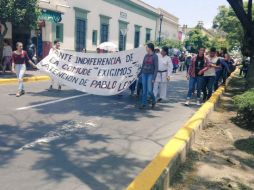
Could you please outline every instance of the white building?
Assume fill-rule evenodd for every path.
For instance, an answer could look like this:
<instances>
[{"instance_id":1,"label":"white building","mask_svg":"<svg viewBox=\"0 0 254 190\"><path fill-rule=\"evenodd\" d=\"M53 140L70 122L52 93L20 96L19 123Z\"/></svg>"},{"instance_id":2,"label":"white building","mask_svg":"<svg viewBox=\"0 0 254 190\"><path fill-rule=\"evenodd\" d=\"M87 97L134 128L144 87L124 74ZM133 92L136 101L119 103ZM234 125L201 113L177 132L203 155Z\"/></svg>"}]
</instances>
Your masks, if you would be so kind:
<instances>
[{"instance_id":1,"label":"white building","mask_svg":"<svg viewBox=\"0 0 254 190\"><path fill-rule=\"evenodd\" d=\"M178 40L179 24L179 18L178 18L166 11L160 8L159 7L158 11L157 11L160 16L159 17L157 20L157 39L159 38L160 28L161 27L161 39L165 39ZM162 14L162 18L161 16ZM161 22L161 26L160 25ZM160 20L161 19L163 20Z\"/></svg>"},{"instance_id":2,"label":"white building","mask_svg":"<svg viewBox=\"0 0 254 190\"><path fill-rule=\"evenodd\" d=\"M115 0L93 0L92 2L89 0L77 0L73 1L70 1L66 4L71 8L66 8L64 13L62 16L62 21L59 23L46 22L46 32L48 34L48 41L51 42L59 38L62 42L62 48L71 50L82 51L84 47L89 51L96 51L96 47L101 43L106 41L110 41L118 45L120 50L131 49L142 45L151 40L155 40L156 24L158 14L156 9L138 0L127 0L123 1ZM40 6L48 9L54 9L55 5L42 2L41 1Z\"/></svg>"},{"instance_id":3,"label":"white building","mask_svg":"<svg viewBox=\"0 0 254 190\"><path fill-rule=\"evenodd\" d=\"M106 41L110 41L116 44L119 48L119 50L132 49L143 45L147 42L156 40L159 36L160 14L164 14L162 25L162 37L165 38L177 39L178 25L178 19L169 13L161 9L157 9L147 4L140 0L57 0L39 0L39 6L42 10L42 14L39 19L38 29L32 32L24 30L20 31L15 29L15 35L10 26L9 31L8 38L11 37L14 45L18 41L26 42L28 38L32 37L36 40L39 57L44 57L52 46L52 42L57 39L62 42L62 48L70 50L81 51L85 49L89 52L93 51L94 52L99 44Z\"/></svg>"}]
</instances>

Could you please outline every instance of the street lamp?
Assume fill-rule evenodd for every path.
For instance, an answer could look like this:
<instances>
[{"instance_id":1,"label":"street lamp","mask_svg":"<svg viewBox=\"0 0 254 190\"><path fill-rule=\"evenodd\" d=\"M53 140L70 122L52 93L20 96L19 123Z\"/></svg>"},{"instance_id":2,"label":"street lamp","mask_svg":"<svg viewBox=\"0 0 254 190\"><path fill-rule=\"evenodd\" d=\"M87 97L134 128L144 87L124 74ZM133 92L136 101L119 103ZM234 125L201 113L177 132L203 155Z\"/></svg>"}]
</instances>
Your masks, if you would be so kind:
<instances>
[{"instance_id":1,"label":"street lamp","mask_svg":"<svg viewBox=\"0 0 254 190\"><path fill-rule=\"evenodd\" d=\"M160 14L160 25L159 38L159 46L161 43L161 36L162 28L163 14Z\"/></svg>"}]
</instances>

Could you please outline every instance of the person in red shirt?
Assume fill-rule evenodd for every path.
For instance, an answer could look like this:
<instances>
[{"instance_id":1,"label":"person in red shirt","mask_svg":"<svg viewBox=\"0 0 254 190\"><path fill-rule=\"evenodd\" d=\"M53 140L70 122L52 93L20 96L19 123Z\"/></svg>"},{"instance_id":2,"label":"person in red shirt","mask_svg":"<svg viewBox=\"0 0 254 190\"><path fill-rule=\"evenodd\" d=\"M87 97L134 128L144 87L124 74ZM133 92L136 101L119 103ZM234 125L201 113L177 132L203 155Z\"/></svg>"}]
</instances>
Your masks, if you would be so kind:
<instances>
[{"instance_id":1,"label":"person in red shirt","mask_svg":"<svg viewBox=\"0 0 254 190\"><path fill-rule=\"evenodd\" d=\"M33 66L35 69L36 67L36 66L29 58L27 52L23 50L23 45L21 42L17 42L16 45L16 51L13 52L12 57L12 72L15 72L16 70L16 74L18 79L18 91L16 95L16 97L19 97L25 93L24 88L23 79L26 69L26 64L27 62Z\"/></svg>"},{"instance_id":2,"label":"person in red shirt","mask_svg":"<svg viewBox=\"0 0 254 190\"><path fill-rule=\"evenodd\" d=\"M176 69L177 70L179 66L179 62L180 62L178 57L176 53L172 59L173 67L173 73L176 73Z\"/></svg>"}]
</instances>

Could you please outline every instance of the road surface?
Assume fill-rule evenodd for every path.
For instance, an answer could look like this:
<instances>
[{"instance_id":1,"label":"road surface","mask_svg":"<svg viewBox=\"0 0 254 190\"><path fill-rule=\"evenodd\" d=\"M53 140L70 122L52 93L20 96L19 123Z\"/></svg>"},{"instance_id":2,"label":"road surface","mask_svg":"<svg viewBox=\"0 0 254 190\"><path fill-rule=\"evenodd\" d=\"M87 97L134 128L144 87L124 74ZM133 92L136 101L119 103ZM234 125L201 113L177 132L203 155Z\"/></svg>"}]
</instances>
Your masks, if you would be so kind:
<instances>
[{"instance_id":1,"label":"road surface","mask_svg":"<svg viewBox=\"0 0 254 190\"><path fill-rule=\"evenodd\" d=\"M64 87L60 93L56 90L50 91L46 90L49 86L49 82L25 83L26 95L19 98L15 97L17 85L0 85L0 92L0 185L0 190L109 190L120 190L126 188L139 172L148 164L175 133L196 110L196 106L187 107L183 105L187 91L187 82L183 73L177 73L169 84L168 93L169 103L158 104L156 110L139 110L137 98L131 97L126 93L121 97L116 96L108 97L89 95Z\"/></svg>"}]
</instances>

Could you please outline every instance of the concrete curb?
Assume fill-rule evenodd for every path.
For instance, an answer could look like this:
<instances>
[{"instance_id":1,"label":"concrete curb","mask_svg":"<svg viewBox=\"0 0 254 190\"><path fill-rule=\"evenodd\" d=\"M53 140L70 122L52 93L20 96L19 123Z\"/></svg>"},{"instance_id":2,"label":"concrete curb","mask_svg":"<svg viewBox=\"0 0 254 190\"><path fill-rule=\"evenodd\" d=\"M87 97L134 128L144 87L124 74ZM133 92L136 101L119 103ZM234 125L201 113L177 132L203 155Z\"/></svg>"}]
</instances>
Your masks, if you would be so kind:
<instances>
[{"instance_id":1,"label":"concrete curb","mask_svg":"<svg viewBox=\"0 0 254 190\"><path fill-rule=\"evenodd\" d=\"M50 77L48 76L34 76L32 77L24 77L24 82L33 82L42 81L46 81L50 79ZM10 78L8 79L0 79L0 85L3 85L16 83L18 82L17 78Z\"/></svg>"},{"instance_id":2,"label":"concrete curb","mask_svg":"<svg viewBox=\"0 0 254 190\"><path fill-rule=\"evenodd\" d=\"M174 136L162 149L159 153L145 168L129 185L126 190L168 190L170 182L172 177L179 167L181 163L185 162L188 153L191 147L195 140L195 137L199 130L203 128L205 125L208 117L214 109L224 91L226 87L222 85L204 105L194 114ZM231 79L237 71L234 71L226 82L226 86Z\"/></svg>"}]
</instances>

